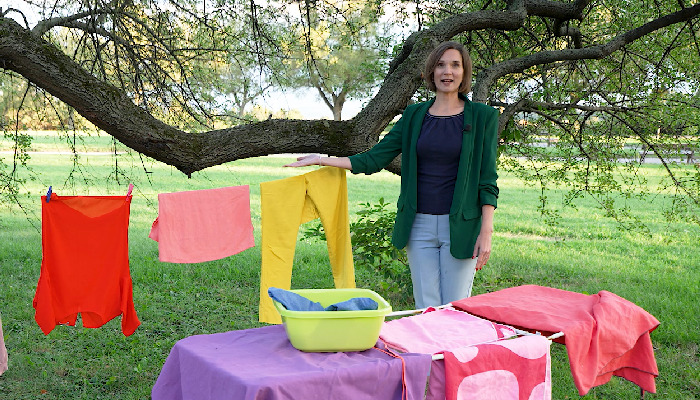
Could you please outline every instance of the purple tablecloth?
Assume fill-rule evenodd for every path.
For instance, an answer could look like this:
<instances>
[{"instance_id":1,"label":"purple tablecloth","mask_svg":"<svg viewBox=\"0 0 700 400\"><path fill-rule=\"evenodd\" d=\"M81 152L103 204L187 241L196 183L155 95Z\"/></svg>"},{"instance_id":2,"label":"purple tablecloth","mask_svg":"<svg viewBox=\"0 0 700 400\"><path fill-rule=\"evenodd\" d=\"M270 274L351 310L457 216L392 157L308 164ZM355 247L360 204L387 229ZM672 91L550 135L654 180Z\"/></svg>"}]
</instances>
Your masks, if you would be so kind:
<instances>
[{"instance_id":1,"label":"purple tablecloth","mask_svg":"<svg viewBox=\"0 0 700 400\"><path fill-rule=\"evenodd\" d=\"M289 342L282 325L260 328L188 337L177 342L170 353L152 390L152 400L209 399L274 400L283 399L308 400L340 400L344 399L363 400L401 399L402 387L402 361L385 354L374 348L362 352L330 353L307 353L296 350ZM403 353L406 371L405 376L408 399L423 399L432 355Z\"/></svg>"}]
</instances>

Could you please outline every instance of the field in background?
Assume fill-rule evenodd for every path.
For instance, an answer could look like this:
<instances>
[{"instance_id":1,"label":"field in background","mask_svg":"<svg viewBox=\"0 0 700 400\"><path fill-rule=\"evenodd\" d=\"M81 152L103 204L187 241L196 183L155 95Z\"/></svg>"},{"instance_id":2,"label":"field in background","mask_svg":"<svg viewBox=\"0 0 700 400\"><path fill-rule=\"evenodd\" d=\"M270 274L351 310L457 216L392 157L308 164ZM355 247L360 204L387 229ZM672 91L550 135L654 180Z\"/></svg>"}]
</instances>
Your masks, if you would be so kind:
<instances>
[{"instance_id":1,"label":"field in background","mask_svg":"<svg viewBox=\"0 0 700 400\"><path fill-rule=\"evenodd\" d=\"M197 173L190 180L171 167L128 153L103 135L57 138L49 133L34 140L30 174L21 202L24 208L4 205L0 211L0 312L10 359L10 369L0 377L0 398L146 399L174 342L191 335L257 327L257 306L260 262L260 211L259 183L302 173L311 169L287 169L280 167L291 158L265 157L238 161ZM617 224L604 216L589 199L577 202L578 209L563 211L558 226L547 226L537 212L539 191L506 174L501 174L499 207L496 214L493 253L488 266L476 276L475 294L523 284L537 284L586 293L609 290L643 307L661 321L661 326L652 334L660 375L657 381L658 394L645 398L692 399L700 392L700 308L697 304L700 280L700 227L682 221L667 223L660 210L666 198L660 194L652 204L627 200L636 214L650 227L651 235L619 230ZM32 302L41 264L40 197L50 185L57 194L124 195L129 182L135 185L130 224L130 260L136 310L143 324L132 337L122 336L119 317L98 330L61 326L45 337L34 321ZM157 243L146 237L157 214L157 193L220 187L234 185L250 185L253 222L257 246L227 259L198 264L171 264L158 262ZM292 287L332 287L326 248L323 242L300 241L297 246ZM375 202L381 197L394 204L398 195L398 177L384 172L371 176L348 175L350 218L364 202ZM553 346L554 399L579 398L569 372L564 346ZM616 377L611 382L591 391L584 399L639 399L637 387ZM378 279L372 272L358 268L358 285L380 291ZM391 298L394 309L412 308L409 292L400 298ZM658 166L649 165L642 168L654 183L664 174ZM70 153L70 144L89 155L79 155L79 164ZM12 163L11 154L2 153L4 163ZM0 144L0 151L11 150L8 141ZM555 201L560 192L552 192L549 197ZM103 154L118 152L118 157Z\"/></svg>"}]
</instances>

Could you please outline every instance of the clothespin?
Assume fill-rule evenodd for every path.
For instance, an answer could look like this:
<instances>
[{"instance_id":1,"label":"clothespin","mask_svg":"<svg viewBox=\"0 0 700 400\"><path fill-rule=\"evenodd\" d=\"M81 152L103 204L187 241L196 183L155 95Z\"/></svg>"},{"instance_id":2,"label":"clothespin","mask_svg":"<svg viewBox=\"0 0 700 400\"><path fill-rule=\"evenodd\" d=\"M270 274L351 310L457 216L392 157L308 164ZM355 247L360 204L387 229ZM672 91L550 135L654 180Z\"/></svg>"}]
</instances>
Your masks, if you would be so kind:
<instances>
[{"instance_id":1,"label":"clothespin","mask_svg":"<svg viewBox=\"0 0 700 400\"><path fill-rule=\"evenodd\" d=\"M133 188L134 185L130 183L128 187L128 189L127 193L125 197L125 202L129 201L132 196L132 192Z\"/></svg>"},{"instance_id":2,"label":"clothespin","mask_svg":"<svg viewBox=\"0 0 700 400\"><path fill-rule=\"evenodd\" d=\"M46 203L49 203L51 195L52 195L52 186L49 186L46 197Z\"/></svg>"}]
</instances>

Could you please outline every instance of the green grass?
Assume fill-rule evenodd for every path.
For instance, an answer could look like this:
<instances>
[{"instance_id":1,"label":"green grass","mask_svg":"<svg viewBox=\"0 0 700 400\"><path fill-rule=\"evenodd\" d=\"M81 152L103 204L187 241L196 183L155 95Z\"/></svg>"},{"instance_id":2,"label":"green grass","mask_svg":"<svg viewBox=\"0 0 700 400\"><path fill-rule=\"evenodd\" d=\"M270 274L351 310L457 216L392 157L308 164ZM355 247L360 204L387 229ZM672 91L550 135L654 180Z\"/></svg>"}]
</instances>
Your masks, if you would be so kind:
<instances>
[{"instance_id":1,"label":"green grass","mask_svg":"<svg viewBox=\"0 0 700 400\"><path fill-rule=\"evenodd\" d=\"M146 399L174 342L191 335L257 327L257 306L260 260L260 208L259 183L309 171L280 167L289 160L278 156L237 161L194 174L191 180L170 167L134 155L106 156L80 156L80 164L74 164L70 154L32 154L33 173L22 172L26 178L34 177L22 188L24 209L4 204L0 212L0 312L10 359L9 370L0 377L0 399ZM700 276L700 227L680 221L667 223L659 210L666 198L659 194L654 204L633 203L634 213L650 227L651 235L622 231L587 199L580 199L577 210L563 211L558 225L551 227L544 224L537 211L539 190L525 186L513 177L503 173L498 183L501 188L491 262L476 278L474 292L480 293L523 284L537 284L586 293L609 290L643 307L662 322L652 336L660 372L656 395L647 394L646 398L693 400L700 392L700 308L698 304ZM130 223L130 261L136 311L143 324L131 337L121 335L119 317L98 329L58 326L45 337L33 319L32 301L41 265L40 197L51 184L57 194L124 194L129 181L135 184ZM157 214L157 193L209 188L250 184L252 214L257 246L227 259L197 264L171 264L158 262L157 243L146 237ZM292 287L312 288L333 286L324 242L300 241L297 246ZM398 195L399 178L385 172L371 176L348 176L351 218L363 202L376 202L380 196L393 203ZM553 346L553 399L579 398L570 375L564 346ZM610 383L593 389L584 399L639 399L637 386L615 377ZM357 268L358 286L380 290L375 273ZM86 151L111 151L109 138L100 137L86 140ZM390 298L395 309L411 308L410 293ZM34 142L48 148L57 140L47 136ZM650 177L661 176L659 168L651 166L643 168ZM119 185L113 180L119 165ZM10 155L2 154L5 163L11 162ZM553 191L549 198L556 199L561 193ZM74 180L65 181L71 172Z\"/></svg>"}]
</instances>

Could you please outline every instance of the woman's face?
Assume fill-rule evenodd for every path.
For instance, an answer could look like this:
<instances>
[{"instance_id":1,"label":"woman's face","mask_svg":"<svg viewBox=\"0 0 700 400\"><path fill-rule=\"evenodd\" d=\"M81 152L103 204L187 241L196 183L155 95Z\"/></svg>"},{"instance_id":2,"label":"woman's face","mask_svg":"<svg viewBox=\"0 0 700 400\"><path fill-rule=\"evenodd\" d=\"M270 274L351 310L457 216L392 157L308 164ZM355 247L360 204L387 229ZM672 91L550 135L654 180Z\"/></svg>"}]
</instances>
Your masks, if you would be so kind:
<instances>
[{"instance_id":1,"label":"woman's face","mask_svg":"<svg viewBox=\"0 0 700 400\"><path fill-rule=\"evenodd\" d=\"M450 93L458 91L463 78L464 70L461 53L457 50L453 49L448 49L443 54L438 61L433 74L437 92Z\"/></svg>"}]
</instances>

